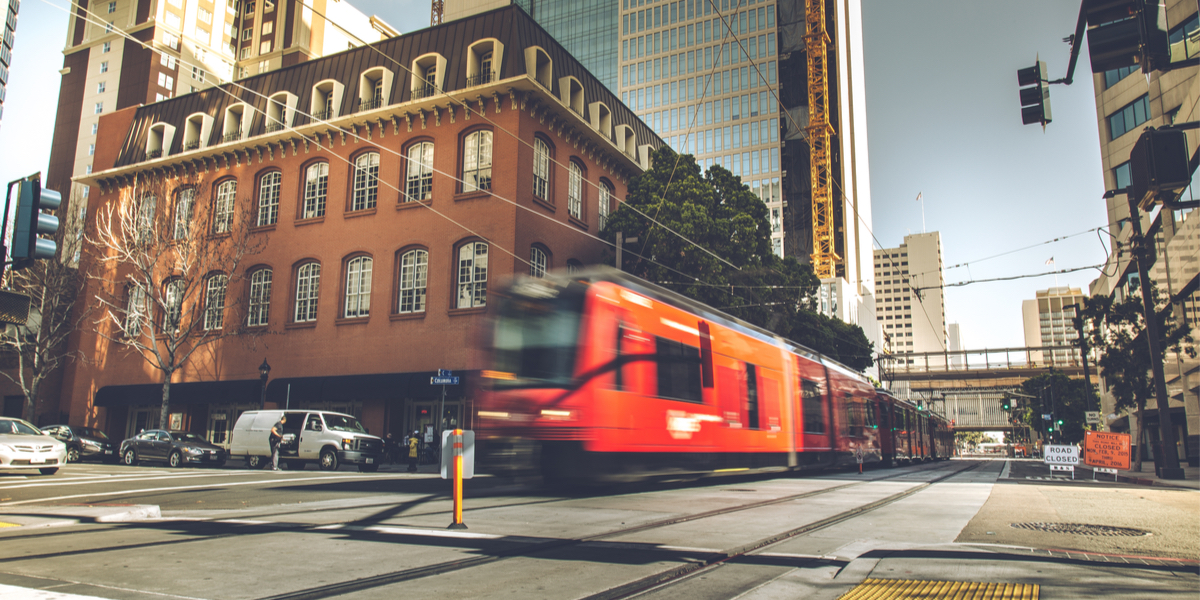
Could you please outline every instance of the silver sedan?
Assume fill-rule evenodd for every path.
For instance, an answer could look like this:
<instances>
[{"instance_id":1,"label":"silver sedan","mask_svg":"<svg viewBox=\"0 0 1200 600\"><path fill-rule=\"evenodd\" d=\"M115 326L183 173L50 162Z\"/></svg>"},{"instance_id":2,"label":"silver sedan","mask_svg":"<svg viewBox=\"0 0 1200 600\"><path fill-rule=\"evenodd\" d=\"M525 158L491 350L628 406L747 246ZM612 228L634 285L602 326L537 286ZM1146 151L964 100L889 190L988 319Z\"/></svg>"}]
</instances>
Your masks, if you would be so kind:
<instances>
[{"instance_id":1,"label":"silver sedan","mask_svg":"<svg viewBox=\"0 0 1200 600\"><path fill-rule=\"evenodd\" d=\"M51 475L57 472L60 466L66 463L67 448L63 442L45 435L36 427L23 420L10 417L0 417L0 472L24 472L36 470L44 475Z\"/></svg>"}]
</instances>

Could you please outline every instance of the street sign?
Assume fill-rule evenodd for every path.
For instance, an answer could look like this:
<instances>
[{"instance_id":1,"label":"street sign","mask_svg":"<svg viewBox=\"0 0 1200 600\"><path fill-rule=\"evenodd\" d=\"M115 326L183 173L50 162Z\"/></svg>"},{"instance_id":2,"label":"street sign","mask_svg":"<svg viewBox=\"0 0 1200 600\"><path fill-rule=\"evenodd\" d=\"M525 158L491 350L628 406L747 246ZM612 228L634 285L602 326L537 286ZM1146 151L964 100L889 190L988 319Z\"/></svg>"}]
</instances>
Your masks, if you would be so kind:
<instances>
[{"instance_id":1,"label":"street sign","mask_svg":"<svg viewBox=\"0 0 1200 600\"><path fill-rule=\"evenodd\" d=\"M1079 463L1079 458L1078 447L1071 445L1046 445L1043 449L1044 463L1053 467L1055 465L1064 465L1073 466Z\"/></svg>"},{"instance_id":2,"label":"street sign","mask_svg":"<svg viewBox=\"0 0 1200 600\"><path fill-rule=\"evenodd\" d=\"M436 376L431 378L431 385L459 385L459 376L446 377Z\"/></svg>"},{"instance_id":3,"label":"street sign","mask_svg":"<svg viewBox=\"0 0 1200 600\"><path fill-rule=\"evenodd\" d=\"M1101 424L1101 411L1085 411L1085 418L1086 424Z\"/></svg>"},{"instance_id":4,"label":"street sign","mask_svg":"<svg viewBox=\"0 0 1200 600\"><path fill-rule=\"evenodd\" d=\"M1085 465L1110 469L1130 470L1131 438L1130 434L1086 431L1084 443L1085 455Z\"/></svg>"},{"instance_id":5,"label":"street sign","mask_svg":"<svg viewBox=\"0 0 1200 600\"><path fill-rule=\"evenodd\" d=\"M452 375L452 371L448 370L440 369L439 368L437 376L440 377L451 377Z\"/></svg>"},{"instance_id":6,"label":"street sign","mask_svg":"<svg viewBox=\"0 0 1200 600\"><path fill-rule=\"evenodd\" d=\"M1052 419L1052 415L1050 414L1044 414L1046 413L1042 414L1042 419L1048 421Z\"/></svg>"}]
</instances>

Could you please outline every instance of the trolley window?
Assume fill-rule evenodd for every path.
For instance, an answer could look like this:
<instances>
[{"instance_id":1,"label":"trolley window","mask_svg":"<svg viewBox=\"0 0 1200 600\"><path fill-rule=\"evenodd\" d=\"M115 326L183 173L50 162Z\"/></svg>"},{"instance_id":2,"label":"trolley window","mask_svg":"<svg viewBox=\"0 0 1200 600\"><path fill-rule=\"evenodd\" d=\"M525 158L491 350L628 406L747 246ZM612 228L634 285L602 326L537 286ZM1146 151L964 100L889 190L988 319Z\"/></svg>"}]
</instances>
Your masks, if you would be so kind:
<instances>
[{"instance_id":1,"label":"trolley window","mask_svg":"<svg viewBox=\"0 0 1200 600\"><path fill-rule=\"evenodd\" d=\"M748 428L756 430L761 428L759 413L759 397L757 379L757 369L755 365L746 363L747 401L747 412Z\"/></svg>"},{"instance_id":2,"label":"trolley window","mask_svg":"<svg viewBox=\"0 0 1200 600\"><path fill-rule=\"evenodd\" d=\"M801 379L803 420L803 429L805 433L826 434L826 427L824 407L817 382Z\"/></svg>"},{"instance_id":3,"label":"trolley window","mask_svg":"<svg viewBox=\"0 0 1200 600\"><path fill-rule=\"evenodd\" d=\"M656 350L658 393L660 397L699 403L703 401L701 387L701 360L699 348L673 340L656 337Z\"/></svg>"},{"instance_id":4,"label":"trolley window","mask_svg":"<svg viewBox=\"0 0 1200 600\"><path fill-rule=\"evenodd\" d=\"M494 338L495 361L494 368L511 376L493 383L499 388L567 387L574 383L574 368L584 296L583 291L572 286L544 291L537 297L517 295L501 303Z\"/></svg>"}]
</instances>

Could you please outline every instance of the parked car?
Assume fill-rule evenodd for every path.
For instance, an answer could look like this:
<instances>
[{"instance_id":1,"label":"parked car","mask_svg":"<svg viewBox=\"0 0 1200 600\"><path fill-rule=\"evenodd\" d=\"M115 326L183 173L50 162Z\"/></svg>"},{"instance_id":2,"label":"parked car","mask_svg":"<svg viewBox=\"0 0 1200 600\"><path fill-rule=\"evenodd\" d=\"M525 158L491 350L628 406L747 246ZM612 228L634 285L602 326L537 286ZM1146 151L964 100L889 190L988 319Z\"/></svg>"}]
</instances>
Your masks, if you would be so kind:
<instances>
[{"instance_id":1,"label":"parked car","mask_svg":"<svg viewBox=\"0 0 1200 600\"><path fill-rule=\"evenodd\" d=\"M117 462L120 458L118 447L103 431L90 427L62 425L52 425L41 428L43 433L64 442L67 447L67 462L79 462L86 459L94 459L106 462Z\"/></svg>"},{"instance_id":2,"label":"parked car","mask_svg":"<svg viewBox=\"0 0 1200 600\"><path fill-rule=\"evenodd\" d=\"M19 472L36 470L44 475L51 475L57 472L60 466L66 462L67 454L66 444L59 440L46 436L36 427L22 419L7 417L0 417L0 472Z\"/></svg>"},{"instance_id":3,"label":"parked car","mask_svg":"<svg viewBox=\"0 0 1200 600\"><path fill-rule=\"evenodd\" d=\"M230 456L244 459L247 468L260 468L271 464L270 430L283 414L287 416L280 448L281 461L289 469L302 470L309 463L316 463L321 470L337 470L341 464L356 464L360 472L373 472L377 470L384 454L383 439L369 434L357 418L342 413L314 410L265 410L261 411L246 411L239 416L232 433Z\"/></svg>"},{"instance_id":4,"label":"parked car","mask_svg":"<svg viewBox=\"0 0 1200 600\"><path fill-rule=\"evenodd\" d=\"M132 466L144 461L162 461L173 467L179 467L185 464L198 464L220 466L224 464L228 456L227 451L221 447L208 442L194 433L160 430L145 430L134 437L125 440L121 443L120 454L123 463Z\"/></svg>"}]
</instances>

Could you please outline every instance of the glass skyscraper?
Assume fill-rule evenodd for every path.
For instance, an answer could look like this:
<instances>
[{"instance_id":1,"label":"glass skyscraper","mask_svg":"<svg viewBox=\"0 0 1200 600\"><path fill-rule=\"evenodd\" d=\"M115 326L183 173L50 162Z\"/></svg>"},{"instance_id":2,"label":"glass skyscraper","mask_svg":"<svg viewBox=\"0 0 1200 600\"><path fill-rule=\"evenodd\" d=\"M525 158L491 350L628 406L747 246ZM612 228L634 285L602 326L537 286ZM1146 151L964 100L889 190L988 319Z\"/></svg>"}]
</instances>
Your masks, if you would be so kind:
<instances>
[{"instance_id":1,"label":"glass skyscraper","mask_svg":"<svg viewBox=\"0 0 1200 600\"><path fill-rule=\"evenodd\" d=\"M619 94L617 78L618 68L618 0L597 1L593 0L516 0L513 2L523 9L562 45L598 79L615 94Z\"/></svg>"}]
</instances>

